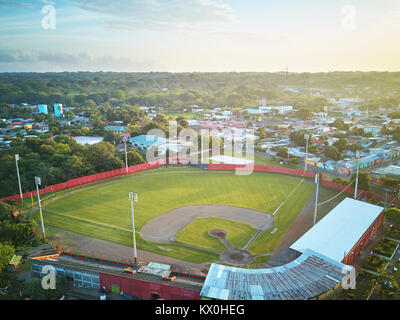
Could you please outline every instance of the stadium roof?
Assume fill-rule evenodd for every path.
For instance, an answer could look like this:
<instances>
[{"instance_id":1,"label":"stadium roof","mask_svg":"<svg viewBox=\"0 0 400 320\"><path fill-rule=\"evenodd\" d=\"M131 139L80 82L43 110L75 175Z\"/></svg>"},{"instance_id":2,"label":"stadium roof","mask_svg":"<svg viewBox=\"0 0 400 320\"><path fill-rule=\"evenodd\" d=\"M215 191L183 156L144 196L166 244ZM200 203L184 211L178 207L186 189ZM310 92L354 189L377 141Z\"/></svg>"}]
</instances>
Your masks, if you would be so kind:
<instances>
[{"instance_id":1,"label":"stadium roof","mask_svg":"<svg viewBox=\"0 0 400 320\"><path fill-rule=\"evenodd\" d=\"M318 252L337 261L342 261L379 215L383 211L382 207L349 198L345 199L293 244L290 248L300 252L304 252L308 249Z\"/></svg>"},{"instance_id":2,"label":"stadium roof","mask_svg":"<svg viewBox=\"0 0 400 320\"><path fill-rule=\"evenodd\" d=\"M310 250L306 250L300 257L286 265L278 267L266 269L246 269L220 265L216 264L212 264L209 271L200 294L203 297L225 300L303 300L316 297L326 292L340 283L345 276L350 271L350 267Z\"/></svg>"}]
</instances>

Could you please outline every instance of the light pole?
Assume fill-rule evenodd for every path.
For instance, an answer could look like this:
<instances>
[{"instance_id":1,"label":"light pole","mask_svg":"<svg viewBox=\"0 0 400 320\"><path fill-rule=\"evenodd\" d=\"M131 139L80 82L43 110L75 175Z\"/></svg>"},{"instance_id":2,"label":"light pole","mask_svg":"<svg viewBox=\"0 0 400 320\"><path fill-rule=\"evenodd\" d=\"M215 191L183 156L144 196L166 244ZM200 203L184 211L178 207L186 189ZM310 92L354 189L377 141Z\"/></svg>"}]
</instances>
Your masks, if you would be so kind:
<instances>
[{"instance_id":1,"label":"light pole","mask_svg":"<svg viewBox=\"0 0 400 320\"><path fill-rule=\"evenodd\" d=\"M310 138L309 134L305 133L307 134L304 134L304 138L306 141L306 147L305 162L305 173L307 170L307 162L308 150L308 146L309 136Z\"/></svg>"},{"instance_id":2,"label":"light pole","mask_svg":"<svg viewBox=\"0 0 400 320\"><path fill-rule=\"evenodd\" d=\"M315 178L316 190L315 203L314 214L313 225L315 225L317 216L318 199L319 183L319 175L320 174L316 173Z\"/></svg>"},{"instance_id":3,"label":"light pole","mask_svg":"<svg viewBox=\"0 0 400 320\"><path fill-rule=\"evenodd\" d=\"M16 167L18 180L20 196L21 200L21 205L23 202L23 200L22 191L20 177L18 163L19 158L19 154L15 154Z\"/></svg>"},{"instance_id":4,"label":"light pole","mask_svg":"<svg viewBox=\"0 0 400 320\"><path fill-rule=\"evenodd\" d=\"M129 192L129 199L131 202L132 223L133 238L134 252L134 262L137 266L137 258L136 241L135 232L134 213L134 207L133 202L138 202L138 195L137 193Z\"/></svg>"},{"instance_id":5,"label":"light pole","mask_svg":"<svg viewBox=\"0 0 400 320\"><path fill-rule=\"evenodd\" d=\"M44 239L46 238L44 226L42 211L40 197L38 185L41 185L41 181L40 177L35 177L36 190L37 190L38 203L40 215L42 231Z\"/></svg>"},{"instance_id":6,"label":"light pole","mask_svg":"<svg viewBox=\"0 0 400 320\"><path fill-rule=\"evenodd\" d=\"M354 194L354 198L356 201L357 197L358 182L359 168L359 159L358 161L360 154L357 150L356 155L356 178Z\"/></svg>"},{"instance_id":7,"label":"light pole","mask_svg":"<svg viewBox=\"0 0 400 320\"><path fill-rule=\"evenodd\" d=\"M124 135L123 140L125 147L125 159L126 169L126 173L128 173L128 167L127 152L127 148L126 143L128 139L126 135L125 137Z\"/></svg>"}]
</instances>

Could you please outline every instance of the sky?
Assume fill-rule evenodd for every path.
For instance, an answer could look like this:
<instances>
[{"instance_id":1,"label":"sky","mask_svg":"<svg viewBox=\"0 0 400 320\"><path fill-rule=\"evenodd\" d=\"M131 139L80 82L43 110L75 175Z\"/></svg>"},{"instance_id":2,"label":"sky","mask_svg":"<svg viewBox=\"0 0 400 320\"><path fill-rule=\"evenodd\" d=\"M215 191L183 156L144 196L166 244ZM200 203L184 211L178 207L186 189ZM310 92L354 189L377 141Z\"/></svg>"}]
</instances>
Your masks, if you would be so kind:
<instances>
[{"instance_id":1,"label":"sky","mask_svg":"<svg viewBox=\"0 0 400 320\"><path fill-rule=\"evenodd\" d=\"M64 71L171 72L274 72L288 70L292 72L365 71L400 71L400 1L396 0L119 0L0 0L0 72L60 72Z\"/></svg>"}]
</instances>

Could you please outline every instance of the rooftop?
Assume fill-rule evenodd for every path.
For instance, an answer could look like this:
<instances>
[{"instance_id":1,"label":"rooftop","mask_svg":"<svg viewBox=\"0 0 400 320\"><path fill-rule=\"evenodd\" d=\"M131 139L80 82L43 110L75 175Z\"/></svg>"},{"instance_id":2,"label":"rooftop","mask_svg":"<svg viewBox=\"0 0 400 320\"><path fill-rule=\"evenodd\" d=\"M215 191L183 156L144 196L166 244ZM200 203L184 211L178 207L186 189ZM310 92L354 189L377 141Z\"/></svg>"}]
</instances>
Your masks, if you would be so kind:
<instances>
[{"instance_id":1,"label":"rooftop","mask_svg":"<svg viewBox=\"0 0 400 320\"><path fill-rule=\"evenodd\" d=\"M319 296L338 284L349 271L350 267L310 250L306 250L302 255L295 260L283 266L266 269L246 269L220 265L216 264L212 264L200 294L202 297L213 298L223 300L304 300Z\"/></svg>"},{"instance_id":2,"label":"rooftop","mask_svg":"<svg viewBox=\"0 0 400 320\"><path fill-rule=\"evenodd\" d=\"M308 249L318 252L328 257L341 262L380 214L384 208L361 201L346 198L293 244L290 248L300 252L304 252Z\"/></svg>"}]
</instances>

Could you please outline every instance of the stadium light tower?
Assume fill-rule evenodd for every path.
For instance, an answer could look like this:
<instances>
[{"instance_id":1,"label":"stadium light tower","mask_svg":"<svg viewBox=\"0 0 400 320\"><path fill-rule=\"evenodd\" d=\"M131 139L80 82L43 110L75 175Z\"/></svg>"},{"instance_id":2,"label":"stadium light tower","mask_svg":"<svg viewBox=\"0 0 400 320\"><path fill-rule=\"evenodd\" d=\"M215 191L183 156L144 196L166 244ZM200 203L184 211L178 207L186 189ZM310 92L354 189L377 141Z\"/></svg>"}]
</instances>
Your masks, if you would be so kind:
<instances>
[{"instance_id":1,"label":"stadium light tower","mask_svg":"<svg viewBox=\"0 0 400 320\"><path fill-rule=\"evenodd\" d=\"M319 175L320 174L316 173L315 178L316 190L315 203L314 214L313 225L315 225L317 216L318 199L319 183Z\"/></svg>"},{"instance_id":2,"label":"stadium light tower","mask_svg":"<svg viewBox=\"0 0 400 320\"><path fill-rule=\"evenodd\" d=\"M126 169L126 173L128 173L128 167L127 152L127 146L126 144L128 140L128 138L129 137L125 136L124 135L123 140L125 148L125 159Z\"/></svg>"},{"instance_id":3,"label":"stadium light tower","mask_svg":"<svg viewBox=\"0 0 400 320\"><path fill-rule=\"evenodd\" d=\"M38 185L41 185L41 181L40 177L35 177L36 190L37 190L38 203L40 215L42 231L44 239L46 238L44 226L42 211L40 197Z\"/></svg>"},{"instance_id":4,"label":"stadium light tower","mask_svg":"<svg viewBox=\"0 0 400 320\"><path fill-rule=\"evenodd\" d=\"M22 193L21 182L20 177L18 164L19 158L19 154L15 154L16 167L18 180L20 196L21 200L21 205L23 202L23 198Z\"/></svg>"},{"instance_id":5,"label":"stadium light tower","mask_svg":"<svg viewBox=\"0 0 400 320\"><path fill-rule=\"evenodd\" d=\"M309 134L305 133L307 134L304 134L304 138L306 141L306 147L305 162L305 173L307 170L307 164L308 148L308 142L310 137Z\"/></svg>"},{"instance_id":6,"label":"stadium light tower","mask_svg":"<svg viewBox=\"0 0 400 320\"><path fill-rule=\"evenodd\" d=\"M133 235L134 254L134 261L136 265L137 263L137 258L136 241L135 232L134 213L134 207L133 202L138 202L138 195L137 193L129 192L129 199L131 202L132 223Z\"/></svg>"},{"instance_id":7,"label":"stadium light tower","mask_svg":"<svg viewBox=\"0 0 400 320\"><path fill-rule=\"evenodd\" d=\"M356 178L354 194L354 199L358 198L357 197L358 182L359 168L359 160L358 160L360 156L360 154L358 150L356 153Z\"/></svg>"}]
</instances>

